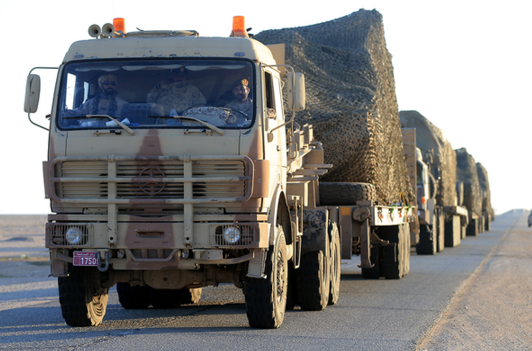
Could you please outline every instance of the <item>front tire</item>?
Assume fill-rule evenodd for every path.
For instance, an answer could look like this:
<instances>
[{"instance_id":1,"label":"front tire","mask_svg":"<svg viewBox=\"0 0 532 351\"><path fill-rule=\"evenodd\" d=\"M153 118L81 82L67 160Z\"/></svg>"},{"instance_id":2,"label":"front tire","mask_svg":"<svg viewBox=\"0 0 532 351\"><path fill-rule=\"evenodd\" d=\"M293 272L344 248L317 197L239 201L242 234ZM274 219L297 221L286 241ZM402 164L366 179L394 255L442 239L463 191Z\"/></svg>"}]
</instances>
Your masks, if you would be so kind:
<instances>
[{"instance_id":1,"label":"front tire","mask_svg":"<svg viewBox=\"0 0 532 351\"><path fill-rule=\"evenodd\" d=\"M275 244L269 248L267 255L265 266L265 271L266 279L250 278L246 276L244 289L246 312L250 326L254 328L267 329L275 329L280 327L284 319L286 308L288 292L288 256L284 232L282 226L277 225L277 236Z\"/></svg>"},{"instance_id":2,"label":"front tire","mask_svg":"<svg viewBox=\"0 0 532 351\"><path fill-rule=\"evenodd\" d=\"M96 268L88 267L80 267L71 265L68 277L58 277L59 293L59 298L63 317L67 325L75 327L92 326L97 326L101 324L105 315L108 299L108 288L100 288L100 273Z\"/></svg>"}]
</instances>

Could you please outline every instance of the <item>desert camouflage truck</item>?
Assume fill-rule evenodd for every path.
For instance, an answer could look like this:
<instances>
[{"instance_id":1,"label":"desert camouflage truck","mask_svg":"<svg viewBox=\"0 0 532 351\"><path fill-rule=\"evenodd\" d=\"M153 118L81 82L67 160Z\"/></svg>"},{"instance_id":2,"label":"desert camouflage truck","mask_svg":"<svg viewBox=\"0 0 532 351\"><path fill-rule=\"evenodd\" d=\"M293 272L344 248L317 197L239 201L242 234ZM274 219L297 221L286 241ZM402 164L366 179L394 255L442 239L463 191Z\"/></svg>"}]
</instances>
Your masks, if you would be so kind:
<instances>
[{"instance_id":1,"label":"desert camouflage truck","mask_svg":"<svg viewBox=\"0 0 532 351\"><path fill-rule=\"evenodd\" d=\"M269 48L247 36L240 18L235 18L236 26L230 38L201 37L196 31L140 31L127 33L117 25L91 26L89 33L95 38L73 43L59 68L49 126L49 145L48 159L43 164L46 197L50 199L51 210L46 227L46 247L50 250L52 276L58 277L60 303L64 320L71 326L99 326L105 315L109 289L116 284L120 303L125 309L176 308L183 304L199 302L202 287L230 283L243 290L249 324L257 328L278 328L282 324L286 310L298 305L304 310L321 310L339 300L341 255L350 258L353 250L362 253L362 267L374 268L369 257L371 228L387 226L390 239L382 242L389 250L384 260L389 278L399 278L409 271L409 250L404 235L413 212L405 206L374 206L368 201L340 207L320 205L318 180L332 165L324 164L322 145L314 139L312 125L296 125L292 116L284 114L283 91L290 111L302 110L305 104L304 77L282 63L283 46ZM33 69L28 76L25 107L29 117L37 110L40 91L40 79ZM247 91L247 112L234 107L234 87ZM161 102L152 97L170 92L178 94ZM175 80L174 75L186 74L186 80Z\"/></svg>"},{"instance_id":2,"label":"desert camouflage truck","mask_svg":"<svg viewBox=\"0 0 532 351\"><path fill-rule=\"evenodd\" d=\"M459 196L464 193L459 191L456 180L457 165L455 153L450 144L445 138L442 131L417 111L400 111L400 115L404 142L415 145L415 156L417 167L416 172L416 193L420 228L419 241L416 246L416 254L435 254L441 251L446 247L458 246L465 235L465 229L468 223L468 209L462 205L462 200Z\"/></svg>"}]
</instances>

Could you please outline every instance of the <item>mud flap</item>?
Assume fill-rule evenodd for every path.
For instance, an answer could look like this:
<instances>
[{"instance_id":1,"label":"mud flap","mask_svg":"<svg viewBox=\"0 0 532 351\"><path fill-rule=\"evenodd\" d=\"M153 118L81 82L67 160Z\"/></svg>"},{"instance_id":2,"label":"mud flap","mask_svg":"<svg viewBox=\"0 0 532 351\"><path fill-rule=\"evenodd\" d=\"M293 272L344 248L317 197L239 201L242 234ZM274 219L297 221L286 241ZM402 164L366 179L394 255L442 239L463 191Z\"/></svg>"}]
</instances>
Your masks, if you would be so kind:
<instances>
[{"instance_id":1,"label":"mud flap","mask_svg":"<svg viewBox=\"0 0 532 351\"><path fill-rule=\"evenodd\" d=\"M265 264L267 252L266 250L259 249L255 249L253 258L249 261L248 272L246 276L252 278L267 279L266 275L264 274Z\"/></svg>"}]
</instances>

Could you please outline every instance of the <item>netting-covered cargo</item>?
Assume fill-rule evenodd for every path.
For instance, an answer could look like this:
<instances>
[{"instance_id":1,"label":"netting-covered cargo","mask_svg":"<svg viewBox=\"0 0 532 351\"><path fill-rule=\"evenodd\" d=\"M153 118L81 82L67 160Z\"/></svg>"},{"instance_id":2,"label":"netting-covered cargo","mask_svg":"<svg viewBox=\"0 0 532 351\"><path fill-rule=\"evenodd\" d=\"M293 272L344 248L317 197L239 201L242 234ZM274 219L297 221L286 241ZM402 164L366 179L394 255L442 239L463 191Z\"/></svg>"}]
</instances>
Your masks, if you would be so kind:
<instances>
[{"instance_id":1,"label":"netting-covered cargo","mask_svg":"<svg viewBox=\"0 0 532 351\"><path fill-rule=\"evenodd\" d=\"M482 193L482 209L485 209L493 218L493 210L491 204L491 196L490 189L489 180L487 172L485 168L481 163L476 163L478 176L480 188Z\"/></svg>"},{"instance_id":2,"label":"netting-covered cargo","mask_svg":"<svg viewBox=\"0 0 532 351\"><path fill-rule=\"evenodd\" d=\"M435 179L441 178L439 193L442 195L441 201L443 206L457 206L456 177L457 165L456 154L451 145L446 139L442 130L437 127L433 124L425 117L417 111L400 111L400 118L401 126L405 128L416 128L416 146L421 150L422 154L428 153L432 154L431 172L435 177Z\"/></svg>"},{"instance_id":3,"label":"netting-covered cargo","mask_svg":"<svg viewBox=\"0 0 532 351\"><path fill-rule=\"evenodd\" d=\"M464 197L463 204L470 212L474 213L478 216L482 216L482 199L481 197L479 180L476 163L473 157L469 154L465 148L456 149L457 167L457 181L463 182L464 188Z\"/></svg>"},{"instance_id":4,"label":"netting-covered cargo","mask_svg":"<svg viewBox=\"0 0 532 351\"><path fill-rule=\"evenodd\" d=\"M258 34L254 38L266 44L286 44L286 63L305 74L306 90L306 110L297 113L296 120L299 124L308 123L314 124L315 138L323 143L325 152L325 162L335 165L321 181L340 182L362 182L375 184L378 204L398 203L401 192L410 203L414 199L405 164L391 57L386 47L382 17L377 11L360 10L347 16L331 21L309 26L265 31Z\"/></svg>"}]
</instances>

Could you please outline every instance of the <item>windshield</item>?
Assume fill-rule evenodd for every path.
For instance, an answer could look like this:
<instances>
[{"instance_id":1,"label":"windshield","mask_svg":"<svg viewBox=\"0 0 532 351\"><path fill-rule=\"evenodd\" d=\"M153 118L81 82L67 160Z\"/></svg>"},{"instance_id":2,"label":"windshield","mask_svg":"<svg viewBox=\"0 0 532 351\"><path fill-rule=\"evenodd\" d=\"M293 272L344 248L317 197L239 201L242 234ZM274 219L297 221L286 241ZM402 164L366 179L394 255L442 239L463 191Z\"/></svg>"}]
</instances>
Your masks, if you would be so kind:
<instances>
[{"instance_id":1,"label":"windshield","mask_svg":"<svg viewBox=\"0 0 532 351\"><path fill-rule=\"evenodd\" d=\"M58 125L60 129L94 129L117 128L117 121L133 129L158 128L206 128L202 122L224 129L247 128L253 124L255 107L252 88L254 79L252 64L245 60L177 60L160 60L98 61L71 63L67 66L64 72L60 97Z\"/></svg>"}]
</instances>

